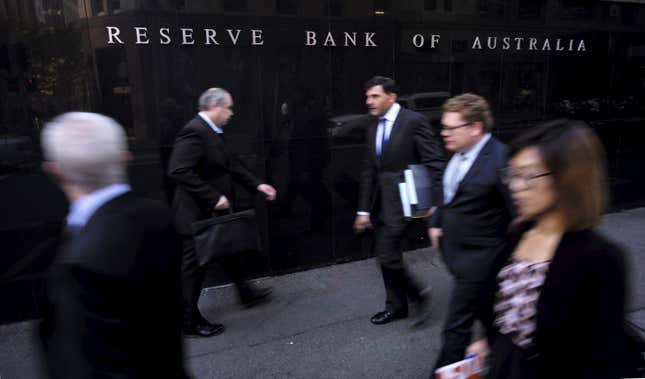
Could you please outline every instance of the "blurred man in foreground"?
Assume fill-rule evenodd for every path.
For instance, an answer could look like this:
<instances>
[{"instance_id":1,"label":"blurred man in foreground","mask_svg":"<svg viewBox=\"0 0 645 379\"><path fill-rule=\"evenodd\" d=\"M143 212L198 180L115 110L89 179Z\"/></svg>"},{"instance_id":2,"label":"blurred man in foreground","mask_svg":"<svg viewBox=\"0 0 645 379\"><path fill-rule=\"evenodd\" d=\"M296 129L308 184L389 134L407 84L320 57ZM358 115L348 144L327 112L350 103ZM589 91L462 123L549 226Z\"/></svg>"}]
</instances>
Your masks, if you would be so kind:
<instances>
[{"instance_id":1,"label":"blurred man in foreground","mask_svg":"<svg viewBox=\"0 0 645 379\"><path fill-rule=\"evenodd\" d=\"M61 115L48 124L41 135L45 159L43 167L65 193L70 203L62 246L52 267L48 283L48 295L50 302L40 329L45 366L51 378L184 378L181 331L180 254L169 212L163 204L133 195L126 178L126 163L129 157L124 129L112 119L98 114L75 112Z\"/></svg>"}]
</instances>

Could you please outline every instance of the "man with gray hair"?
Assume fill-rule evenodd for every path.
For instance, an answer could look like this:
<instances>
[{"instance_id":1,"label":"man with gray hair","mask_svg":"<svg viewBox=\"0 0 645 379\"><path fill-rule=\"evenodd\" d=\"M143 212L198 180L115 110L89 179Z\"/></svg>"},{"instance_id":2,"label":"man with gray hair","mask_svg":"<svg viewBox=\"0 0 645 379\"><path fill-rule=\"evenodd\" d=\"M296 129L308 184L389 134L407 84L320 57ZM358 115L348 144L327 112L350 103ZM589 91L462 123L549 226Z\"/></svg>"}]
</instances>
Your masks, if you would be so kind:
<instances>
[{"instance_id":1,"label":"man with gray hair","mask_svg":"<svg viewBox=\"0 0 645 379\"><path fill-rule=\"evenodd\" d=\"M233 192L233 181L238 182L251 192L261 192L269 202L275 199L276 191L272 186L265 184L247 169L238 158L231 154L227 149L222 129L233 114L233 101L231 96L226 90L219 88L209 88L199 98L200 112L179 131L169 163L168 174L177 184L173 201L173 208L175 212L175 225L183 240L183 262L184 332L186 336L206 337L221 333L224 329L223 325L208 321L201 314L197 305L207 269L198 265L195 253L195 246L191 233L191 224L196 221L211 218L215 212L226 212L230 210ZM246 306L252 306L268 299L271 290L255 288L243 280L243 271L238 256L219 257L218 262L236 285L241 303Z\"/></svg>"},{"instance_id":2,"label":"man with gray hair","mask_svg":"<svg viewBox=\"0 0 645 379\"><path fill-rule=\"evenodd\" d=\"M41 134L45 160L42 167L62 189L70 203L62 246L52 267L47 285L49 303L40 330L45 366L51 378L89 378L108 377L131 378L158 377L184 378L181 331L180 256L169 210L161 203L133 195L127 181L126 164L129 159L125 134L122 127L112 119L98 114L81 112L62 114L47 125Z\"/></svg>"}]
</instances>

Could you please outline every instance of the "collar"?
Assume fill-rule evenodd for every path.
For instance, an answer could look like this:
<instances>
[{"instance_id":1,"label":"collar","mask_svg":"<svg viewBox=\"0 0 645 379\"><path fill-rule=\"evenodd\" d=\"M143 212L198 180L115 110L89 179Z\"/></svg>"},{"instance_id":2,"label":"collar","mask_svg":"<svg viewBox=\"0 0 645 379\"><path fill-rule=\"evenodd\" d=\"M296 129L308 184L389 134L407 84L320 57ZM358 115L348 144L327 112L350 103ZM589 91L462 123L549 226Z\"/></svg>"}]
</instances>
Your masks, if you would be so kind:
<instances>
[{"instance_id":1,"label":"collar","mask_svg":"<svg viewBox=\"0 0 645 379\"><path fill-rule=\"evenodd\" d=\"M218 134L223 134L223 130L213 123L207 115L203 112L199 112L198 114L211 128L214 131Z\"/></svg>"},{"instance_id":2,"label":"collar","mask_svg":"<svg viewBox=\"0 0 645 379\"><path fill-rule=\"evenodd\" d=\"M109 201L127 192L131 191L131 187L127 184L113 184L95 191L75 201L70 205L70 209L67 218L67 226L83 227L94 213L96 210Z\"/></svg>"},{"instance_id":3,"label":"collar","mask_svg":"<svg viewBox=\"0 0 645 379\"><path fill-rule=\"evenodd\" d=\"M468 160L472 160L476 158L485 145L490 139L491 138L491 134L490 133L486 133L471 149L465 152L464 152L460 154Z\"/></svg>"},{"instance_id":4,"label":"collar","mask_svg":"<svg viewBox=\"0 0 645 379\"><path fill-rule=\"evenodd\" d=\"M401 107L398 103L395 102L390 108L383 116L379 117L379 119L385 118L388 121L393 124L395 121L400 111Z\"/></svg>"}]
</instances>

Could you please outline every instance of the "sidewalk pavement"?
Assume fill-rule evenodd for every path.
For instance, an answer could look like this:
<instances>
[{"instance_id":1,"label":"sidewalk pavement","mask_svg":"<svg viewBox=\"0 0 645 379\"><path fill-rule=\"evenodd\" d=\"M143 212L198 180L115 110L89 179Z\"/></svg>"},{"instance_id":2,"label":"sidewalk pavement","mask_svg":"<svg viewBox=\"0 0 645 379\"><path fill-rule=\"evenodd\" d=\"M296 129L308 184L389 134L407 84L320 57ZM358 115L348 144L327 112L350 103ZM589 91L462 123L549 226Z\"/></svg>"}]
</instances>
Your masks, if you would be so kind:
<instances>
[{"instance_id":1,"label":"sidewalk pavement","mask_svg":"<svg viewBox=\"0 0 645 379\"><path fill-rule=\"evenodd\" d=\"M273 302L243 311L236 303L233 287L228 286L206 289L200 301L200 308L210 320L224 323L227 329L224 334L206 339L186 339L187 366L195 378L427 378L440 348L440 332L452 285L450 277L433 249L425 249L407 253L406 259L414 274L425 284L432 286L432 317L426 328L410 329L407 319L376 327L369 322L369 317L383 307L383 287L375 259L360 261L259 280L260 284L274 286ZM630 260L631 288L628 317L645 329L645 278L642 274L645 266L645 207L607 215L601 229L612 238L627 248ZM5 379L41 378L31 338L34 322L0 326L0 378Z\"/></svg>"}]
</instances>

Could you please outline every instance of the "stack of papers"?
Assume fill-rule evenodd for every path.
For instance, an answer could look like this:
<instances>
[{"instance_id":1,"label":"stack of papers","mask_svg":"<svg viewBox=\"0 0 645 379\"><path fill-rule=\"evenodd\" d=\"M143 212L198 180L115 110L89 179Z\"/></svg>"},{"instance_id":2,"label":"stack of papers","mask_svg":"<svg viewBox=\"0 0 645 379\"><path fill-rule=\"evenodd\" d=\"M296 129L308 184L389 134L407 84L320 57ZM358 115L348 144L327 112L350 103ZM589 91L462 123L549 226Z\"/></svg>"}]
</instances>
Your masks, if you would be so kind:
<instances>
[{"instance_id":1,"label":"stack of papers","mask_svg":"<svg viewBox=\"0 0 645 379\"><path fill-rule=\"evenodd\" d=\"M427 169L424 165L409 165L407 170L404 171L404 182L399 183L399 190L403 213L404 217L409 218L417 218L426 217L432 207L432 184L430 175Z\"/></svg>"}]
</instances>

